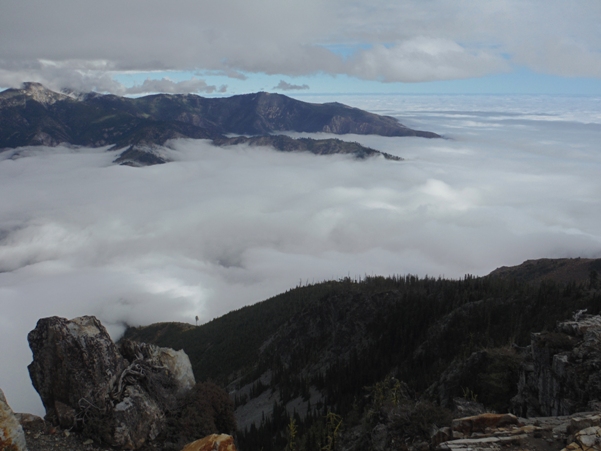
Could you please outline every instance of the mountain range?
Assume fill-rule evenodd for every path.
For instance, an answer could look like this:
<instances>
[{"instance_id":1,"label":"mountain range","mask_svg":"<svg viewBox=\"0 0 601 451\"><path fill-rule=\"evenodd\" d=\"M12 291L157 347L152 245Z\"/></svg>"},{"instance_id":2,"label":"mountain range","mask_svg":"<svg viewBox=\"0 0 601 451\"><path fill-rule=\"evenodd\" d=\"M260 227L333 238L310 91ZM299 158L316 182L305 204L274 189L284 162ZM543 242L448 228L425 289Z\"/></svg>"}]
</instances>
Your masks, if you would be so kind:
<instances>
[{"instance_id":1,"label":"mountain range","mask_svg":"<svg viewBox=\"0 0 601 451\"><path fill-rule=\"evenodd\" d=\"M299 101L283 95L261 92L222 98L205 98L194 94L180 95L160 94L134 98L88 93L81 94L53 92L38 83L26 82L21 89L8 89L0 93L0 149L39 145L54 146L65 143L77 146L99 147L110 146L110 150L123 150L115 160L116 163L138 166L163 163L168 160L156 149L177 138L207 139L219 146L239 144L270 146L281 151L308 151L318 154L347 153L362 158L379 154L396 161L400 158L354 143L333 139L322 140L296 139L276 134L283 132L296 132L393 136L411 136L429 138L440 138L436 133L410 129L391 117L378 115L337 103L316 104Z\"/></svg>"}]
</instances>

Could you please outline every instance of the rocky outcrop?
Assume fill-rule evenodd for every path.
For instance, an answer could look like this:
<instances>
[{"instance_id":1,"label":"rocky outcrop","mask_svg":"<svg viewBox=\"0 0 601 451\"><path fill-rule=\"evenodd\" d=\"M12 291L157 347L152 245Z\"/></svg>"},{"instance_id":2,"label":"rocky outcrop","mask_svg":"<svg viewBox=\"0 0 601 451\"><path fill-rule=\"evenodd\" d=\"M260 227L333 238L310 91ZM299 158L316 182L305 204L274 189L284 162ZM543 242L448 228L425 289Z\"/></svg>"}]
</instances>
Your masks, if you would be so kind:
<instances>
[{"instance_id":1,"label":"rocky outcrop","mask_svg":"<svg viewBox=\"0 0 601 451\"><path fill-rule=\"evenodd\" d=\"M598 410L601 405L601 329L601 316L580 315L575 320L559 323L554 332L533 333L526 358L521 368L517 394L512 400L514 412L522 416L546 416L567 415L580 411Z\"/></svg>"},{"instance_id":2,"label":"rocky outcrop","mask_svg":"<svg viewBox=\"0 0 601 451\"><path fill-rule=\"evenodd\" d=\"M137 342L129 340L123 340L120 346L121 355L130 361L134 361L141 356L145 361L150 362L156 367L165 367L173 377L178 393L183 393L192 389L196 383L191 364L188 355L182 350L176 351L170 348L162 347L150 344Z\"/></svg>"},{"instance_id":3,"label":"rocky outcrop","mask_svg":"<svg viewBox=\"0 0 601 451\"><path fill-rule=\"evenodd\" d=\"M584 429L576 433L574 437L574 441L565 447L563 451L597 451L601 450L601 428L598 426L593 426Z\"/></svg>"},{"instance_id":4,"label":"rocky outcrop","mask_svg":"<svg viewBox=\"0 0 601 451\"><path fill-rule=\"evenodd\" d=\"M6 400L4 393L0 389L0 450L7 451L27 451L24 432L22 427Z\"/></svg>"},{"instance_id":5,"label":"rocky outcrop","mask_svg":"<svg viewBox=\"0 0 601 451\"><path fill-rule=\"evenodd\" d=\"M195 382L190 363L185 353L149 345L131 342L122 343L121 352L112 341L104 327L95 317L85 316L71 320L55 317L41 319L27 337L33 353L33 361L29 366L30 375L34 386L38 392L46 409L46 420L64 428L73 428L112 446L128 449L137 449L158 437L167 425L166 414L176 409L178 395L182 396L194 386Z\"/></svg>"},{"instance_id":6,"label":"rocky outcrop","mask_svg":"<svg viewBox=\"0 0 601 451\"><path fill-rule=\"evenodd\" d=\"M118 377L122 375L129 363L122 357L106 330L95 317L85 316L71 320L55 317L40 319L35 329L28 334L28 341L33 354L33 361L28 367L34 388L38 391L46 411L46 419L53 423L65 422L67 415L78 413L83 414L93 410L101 411L105 410ZM77 420L85 420L80 414Z\"/></svg>"},{"instance_id":7,"label":"rocky outcrop","mask_svg":"<svg viewBox=\"0 0 601 451\"><path fill-rule=\"evenodd\" d=\"M232 436L224 434L213 434L204 438L191 443L185 446L181 451L236 451L236 447Z\"/></svg>"},{"instance_id":8,"label":"rocky outcrop","mask_svg":"<svg viewBox=\"0 0 601 451\"><path fill-rule=\"evenodd\" d=\"M530 450L597 451L601 450L601 430L600 426L601 418L600 414L581 413L570 416L522 418L518 418L508 414L502 415L485 414L474 417L455 420L451 431L436 431L432 438L432 446L439 451L471 451ZM470 428L474 423L484 427L474 429ZM441 442L440 437L449 437Z\"/></svg>"}]
</instances>

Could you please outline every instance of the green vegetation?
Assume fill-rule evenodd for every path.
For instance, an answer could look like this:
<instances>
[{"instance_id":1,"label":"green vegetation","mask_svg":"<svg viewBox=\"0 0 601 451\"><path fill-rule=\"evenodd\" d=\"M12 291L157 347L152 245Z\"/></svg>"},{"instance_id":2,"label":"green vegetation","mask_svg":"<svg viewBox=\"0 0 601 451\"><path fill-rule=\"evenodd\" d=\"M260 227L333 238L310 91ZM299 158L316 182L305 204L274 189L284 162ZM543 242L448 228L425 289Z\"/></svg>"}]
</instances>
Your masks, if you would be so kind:
<instances>
[{"instance_id":1,"label":"green vegetation","mask_svg":"<svg viewBox=\"0 0 601 451\"><path fill-rule=\"evenodd\" d=\"M347 431L358 430L366 437L376 424L383 424L401 439L402 431L412 431L414 437L423 437L433 424L442 425L450 418L445 408L454 397L469 396L491 409L506 410L515 391L521 357L512 346L527 346L532 332L552 331L557 321L567 319L577 310L586 309L593 314L601 312L601 293L587 279L583 282L556 283L544 280L536 283L505 277L467 277L455 280L407 275L388 277L367 277L361 280L345 279L298 287L268 300L230 313L199 327L165 324L127 330L126 337L184 349L190 357L198 380L210 379L236 392L236 405L243 405L265 392L278 393L271 416L268 411L260 424L248 424L237 433L241 449L281 450L290 445L290 424L293 419L295 427L294 446L299 450L334 449ZM341 435L333 436L328 414L339 415ZM304 407L302 416L289 406L292 401ZM403 422L394 424L392 412L402 413ZM445 396L439 393L439 384L445 384Z\"/></svg>"}]
</instances>

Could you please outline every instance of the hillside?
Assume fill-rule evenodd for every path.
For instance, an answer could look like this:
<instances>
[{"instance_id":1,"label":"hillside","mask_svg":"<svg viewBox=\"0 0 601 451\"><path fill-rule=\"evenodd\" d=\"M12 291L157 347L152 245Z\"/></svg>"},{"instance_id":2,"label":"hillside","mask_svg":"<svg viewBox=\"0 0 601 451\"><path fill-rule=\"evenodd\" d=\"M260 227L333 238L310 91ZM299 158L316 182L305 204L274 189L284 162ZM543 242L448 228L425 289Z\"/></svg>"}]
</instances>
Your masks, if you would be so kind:
<instances>
[{"instance_id":1,"label":"hillside","mask_svg":"<svg viewBox=\"0 0 601 451\"><path fill-rule=\"evenodd\" d=\"M211 379L227 387L236 402L241 449L253 449L260 444L266 450L282 450L286 443L286 430L292 417L298 426L299 449L311 449L317 443L325 443L328 431L323 419L329 411L341 418L347 432L355 431L357 447L365 437L363 428L375 401L373 390L388 392L400 381L407 399L421 398L431 406L431 415L455 408L453 399L470 393L488 408L507 410L511 407L509 401L517 392L518 369L524 356L518 350L529 344L532 332L552 331L558 321L570 318L574 312L584 309L593 314L601 312L601 293L594 271L585 279L553 281L551 276L541 282L530 274L530 264L482 277L467 276L462 280L422 279L414 276L368 277L364 280L345 279L298 287L268 300L230 313L199 327L177 324L163 324L128 329L125 337L186 350L199 380ZM577 273L582 261L561 260L562 274ZM596 268L601 261L595 260L588 263Z\"/></svg>"},{"instance_id":2,"label":"hillside","mask_svg":"<svg viewBox=\"0 0 601 451\"><path fill-rule=\"evenodd\" d=\"M529 260L524 262L520 265L512 267L501 267L489 274L494 277L500 277L511 278L526 282L535 283L539 283L543 281L552 281L560 283L579 282L586 282L597 277L595 274L601 271L601 260L584 258L570 259L547 259Z\"/></svg>"},{"instance_id":3,"label":"hillside","mask_svg":"<svg viewBox=\"0 0 601 451\"><path fill-rule=\"evenodd\" d=\"M127 149L116 158L117 163L138 166L164 163L168 161L152 150L175 138L209 139L217 145L231 145L236 141L225 137L229 134L253 135L253 138L237 138L238 143L243 142L253 145L267 145L284 151L308 151L318 154L342 153L355 155L359 158L382 154L376 150L366 148L358 144L335 140L297 140L284 136L271 136L286 131L393 136L441 137L435 133L410 129L391 117L378 115L337 103L314 104L300 101L281 95L262 92L223 98L205 98L195 95L174 95L160 94L137 98L130 98L90 93L73 96L54 92L37 83L23 83L23 89L10 89L0 92L0 150L35 145L56 146L63 143L81 146L96 147L111 146L111 150ZM256 136L262 136L259 144Z\"/></svg>"}]
</instances>

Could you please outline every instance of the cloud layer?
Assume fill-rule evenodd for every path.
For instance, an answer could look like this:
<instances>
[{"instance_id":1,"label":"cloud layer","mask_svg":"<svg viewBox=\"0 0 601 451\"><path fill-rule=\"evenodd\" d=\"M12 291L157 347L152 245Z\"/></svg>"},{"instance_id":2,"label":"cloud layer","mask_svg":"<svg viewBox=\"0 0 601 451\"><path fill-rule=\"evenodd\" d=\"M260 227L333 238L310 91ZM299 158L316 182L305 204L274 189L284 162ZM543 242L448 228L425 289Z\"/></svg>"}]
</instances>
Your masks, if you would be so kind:
<instances>
[{"instance_id":1,"label":"cloud layer","mask_svg":"<svg viewBox=\"0 0 601 451\"><path fill-rule=\"evenodd\" d=\"M129 71L205 71L243 76L243 72L287 75L346 74L366 79L409 82L476 77L506 71L516 64L541 72L565 76L601 77L601 8L597 0L570 2L559 0L509 0L502 2L435 0L425 2L417 0L355 0L284 2L277 0L226 0L211 3L182 0L173 5L154 0L88 2L65 0L57 4L35 0L5 3L0 20L0 86L16 86L24 80L40 81L54 88L94 89L120 93L124 88L109 75Z\"/></svg>"},{"instance_id":2,"label":"cloud layer","mask_svg":"<svg viewBox=\"0 0 601 451\"><path fill-rule=\"evenodd\" d=\"M598 151L601 134L599 99L528 97L460 97L358 96L332 99L380 113L396 116L406 125L445 134L451 140L346 136L350 139L407 159L401 163L378 159L359 161L340 156L280 153L262 148L216 148L204 141L175 141L170 151L176 162L142 169L110 165L114 155L105 149L25 148L0 154L0 190L6 194L0 201L0 356L0 385L16 411L42 412L25 370L30 358L25 336L40 317L56 315L70 318L85 314L97 315L116 337L126 324L138 325L161 321L193 321L197 314L204 321L303 283L366 274L407 274L460 277L467 273L482 275L499 266L516 264L533 257L601 257L601 156Z\"/></svg>"}]
</instances>

